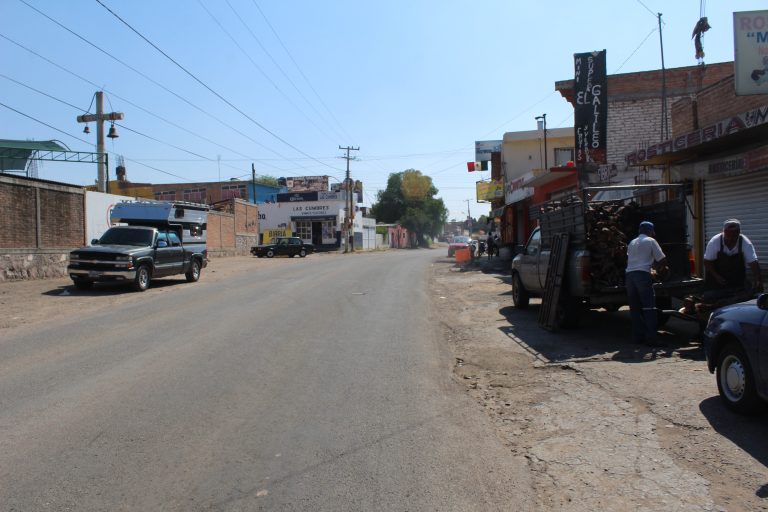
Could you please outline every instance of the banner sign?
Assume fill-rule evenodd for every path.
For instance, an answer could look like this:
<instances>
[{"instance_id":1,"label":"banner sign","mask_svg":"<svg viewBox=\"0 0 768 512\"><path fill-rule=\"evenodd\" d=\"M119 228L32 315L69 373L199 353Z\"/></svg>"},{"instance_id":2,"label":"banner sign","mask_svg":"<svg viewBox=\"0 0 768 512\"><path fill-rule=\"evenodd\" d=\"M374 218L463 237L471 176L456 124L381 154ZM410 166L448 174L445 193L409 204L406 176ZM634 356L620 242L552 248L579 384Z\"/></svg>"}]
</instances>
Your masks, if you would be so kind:
<instances>
[{"instance_id":1,"label":"banner sign","mask_svg":"<svg viewBox=\"0 0 768 512\"><path fill-rule=\"evenodd\" d=\"M285 178L286 186L290 192L321 191L328 191L328 176L303 176L301 177L289 177Z\"/></svg>"},{"instance_id":2,"label":"banner sign","mask_svg":"<svg viewBox=\"0 0 768 512\"><path fill-rule=\"evenodd\" d=\"M288 237L292 236L292 232L291 228L284 228L280 229L267 229L263 231L263 244L268 244L272 243L272 240L279 237Z\"/></svg>"},{"instance_id":3,"label":"banner sign","mask_svg":"<svg viewBox=\"0 0 768 512\"><path fill-rule=\"evenodd\" d=\"M676 152L718 139L732 134L768 123L768 104L737 115L724 119L695 131L680 135L672 139L631 152L625 156L625 160L628 165L640 165L644 161L659 155Z\"/></svg>"},{"instance_id":4,"label":"banner sign","mask_svg":"<svg viewBox=\"0 0 768 512\"><path fill-rule=\"evenodd\" d=\"M278 203L287 202L310 201L318 201L318 192L295 192L293 193L280 193L276 194L276 199Z\"/></svg>"},{"instance_id":5,"label":"banner sign","mask_svg":"<svg viewBox=\"0 0 768 512\"><path fill-rule=\"evenodd\" d=\"M768 94L768 11L750 11L748 12L734 12L734 37L735 85L736 95Z\"/></svg>"},{"instance_id":6,"label":"banner sign","mask_svg":"<svg viewBox=\"0 0 768 512\"><path fill-rule=\"evenodd\" d=\"M492 141L475 141L475 162L486 162L491 160L491 154L494 152L501 152L502 144L502 140L496 140ZM486 168L482 170L488 170Z\"/></svg>"},{"instance_id":7,"label":"banner sign","mask_svg":"<svg viewBox=\"0 0 768 512\"><path fill-rule=\"evenodd\" d=\"M502 180L493 180L489 182L476 182L476 193L477 201L492 201L496 199L504 198L504 189Z\"/></svg>"},{"instance_id":8,"label":"banner sign","mask_svg":"<svg viewBox=\"0 0 768 512\"><path fill-rule=\"evenodd\" d=\"M574 54L575 72L575 81L574 90L575 94L574 119L576 150L576 164L593 163L607 163L606 133L607 129L607 95L606 50L597 52Z\"/></svg>"}]
</instances>

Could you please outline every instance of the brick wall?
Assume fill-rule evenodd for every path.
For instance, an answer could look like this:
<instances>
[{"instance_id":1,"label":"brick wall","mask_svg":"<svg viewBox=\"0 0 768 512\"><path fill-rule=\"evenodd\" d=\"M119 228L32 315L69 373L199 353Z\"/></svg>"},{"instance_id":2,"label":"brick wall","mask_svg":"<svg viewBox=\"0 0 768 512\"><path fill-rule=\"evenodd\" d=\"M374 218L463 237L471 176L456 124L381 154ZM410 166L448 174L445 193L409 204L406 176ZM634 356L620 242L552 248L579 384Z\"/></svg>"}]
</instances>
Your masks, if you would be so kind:
<instances>
[{"instance_id":1,"label":"brick wall","mask_svg":"<svg viewBox=\"0 0 768 512\"><path fill-rule=\"evenodd\" d=\"M82 245L85 235L85 194L83 188L47 181L0 174L0 280L23 279L64 276L66 272L69 251Z\"/></svg>"},{"instance_id":2,"label":"brick wall","mask_svg":"<svg viewBox=\"0 0 768 512\"><path fill-rule=\"evenodd\" d=\"M765 95L736 96L735 89L734 77L730 76L704 89L696 94L696 111L698 115L698 127L701 128L706 126L758 107L765 106L768 102ZM673 135L681 135L696 130L694 123L694 102L692 97L688 97L676 102L672 107L673 119Z\"/></svg>"}]
</instances>

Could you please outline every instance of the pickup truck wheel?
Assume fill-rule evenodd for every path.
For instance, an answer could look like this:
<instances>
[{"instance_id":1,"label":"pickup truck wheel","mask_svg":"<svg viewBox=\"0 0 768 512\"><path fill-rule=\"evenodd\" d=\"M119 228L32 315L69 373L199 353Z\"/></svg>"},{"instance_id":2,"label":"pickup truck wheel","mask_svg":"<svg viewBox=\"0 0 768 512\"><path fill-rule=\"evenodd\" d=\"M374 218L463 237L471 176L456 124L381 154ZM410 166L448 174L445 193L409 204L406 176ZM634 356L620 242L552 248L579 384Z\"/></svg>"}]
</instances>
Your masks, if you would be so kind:
<instances>
[{"instance_id":1,"label":"pickup truck wheel","mask_svg":"<svg viewBox=\"0 0 768 512\"><path fill-rule=\"evenodd\" d=\"M578 327L581 315L584 311L584 307L579 301L568 296L561 298L558 305L556 322L559 328L570 329Z\"/></svg>"},{"instance_id":2,"label":"pickup truck wheel","mask_svg":"<svg viewBox=\"0 0 768 512\"><path fill-rule=\"evenodd\" d=\"M75 287L76 288L80 290L87 290L92 288L94 283L92 281L79 278L76 278L72 280Z\"/></svg>"},{"instance_id":3,"label":"pickup truck wheel","mask_svg":"<svg viewBox=\"0 0 768 512\"><path fill-rule=\"evenodd\" d=\"M765 409L766 404L761 400L756 391L754 375L746 355L740 345L733 341L724 346L719 355L716 370L717 384L721 399L728 408L736 412L744 414L753 414Z\"/></svg>"},{"instance_id":4,"label":"pickup truck wheel","mask_svg":"<svg viewBox=\"0 0 768 512\"><path fill-rule=\"evenodd\" d=\"M302 258L306 257L307 253L305 249L302 248L299 253L299 256Z\"/></svg>"},{"instance_id":5,"label":"pickup truck wheel","mask_svg":"<svg viewBox=\"0 0 768 512\"><path fill-rule=\"evenodd\" d=\"M672 308L672 301L671 297L656 297L657 317L657 326L662 327L669 321L670 315L662 312L662 310L668 310Z\"/></svg>"},{"instance_id":6,"label":"pickup truck wheel","mask_svg":"<svg viewBox=\"0 0 768 512\"><path fill-rule=\"evenodd\" d=\"M273 258L274 256L274 251L270 249L266 253L266 257L269 258Z\"/></svg>"},{"instance_id":7,"label":"pickup truck wheel","mask_svg":"<svg viewBox=\"0 0 768 512\"><path fill-rule=\"evenodd\" d=\"M200 263L197 259L193 259L190 265L190 269L186 272L185 277L188 282L195 282L199 280L201 269Z\"/></svg>"},{"instance_id":8,"label":"pickup truck wheel","mask_svg":"<svg viewBox=\"0 0 768 512\"><path fill-rule=\"evenodd\" d=\"M144 291L149 288L150 283L151 279L151 274L149 268L146 264L143 264L138 267L136 271L136 275L134 281L133 286L136 291Z\"/></svg>"},{"instance_id":9,"label":"pickup truck wheel","mask_svg":"<svg viewBox=\"0 0 768 512\"><path fill-rule=\"evenodd\" d=\"M526 309L529 305L530 295L524 287L518 274L516 272L512 277L512 297L514 305L517 309Z\"/></svg>"}]
</instances>

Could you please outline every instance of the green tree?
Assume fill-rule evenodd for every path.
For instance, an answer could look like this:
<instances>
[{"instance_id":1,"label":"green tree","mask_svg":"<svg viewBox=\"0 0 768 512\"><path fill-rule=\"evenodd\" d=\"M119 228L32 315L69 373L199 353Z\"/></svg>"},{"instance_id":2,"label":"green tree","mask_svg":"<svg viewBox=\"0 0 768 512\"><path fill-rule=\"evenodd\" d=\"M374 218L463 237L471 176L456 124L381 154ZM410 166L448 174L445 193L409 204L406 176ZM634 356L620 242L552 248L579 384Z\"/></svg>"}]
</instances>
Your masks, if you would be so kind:
<instances>
[{"instance_id":1,"label":"green tree","mask_svg":"<svg viewBox=\"0 0 768 512\"><path fill-rule=\"evenodd\" d=\"M377 194L377 202L371 206L372 215L380 222L387 223L398 223L417 235L419 246L428 246L430 238L436 237L442 232L448 213L442 199L434 197L438 191L433 184L431 178L414 169L409 169L402 172L390 174L387 184L387 188Z\"/></svg>"}]
</instances>

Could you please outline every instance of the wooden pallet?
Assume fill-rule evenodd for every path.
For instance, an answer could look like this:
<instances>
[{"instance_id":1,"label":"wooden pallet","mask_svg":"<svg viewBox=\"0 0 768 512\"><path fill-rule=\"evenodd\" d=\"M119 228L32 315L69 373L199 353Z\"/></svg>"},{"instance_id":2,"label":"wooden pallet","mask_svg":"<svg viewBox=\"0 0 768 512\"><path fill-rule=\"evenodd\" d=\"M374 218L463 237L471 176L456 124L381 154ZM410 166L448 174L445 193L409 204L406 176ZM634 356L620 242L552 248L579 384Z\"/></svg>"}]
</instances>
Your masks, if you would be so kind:
<instances>
[{"instance_id":1,"label":"wooden pallet","mask_svg":"<svg viewBox=\"0 0 768 512\"><path fill-rule=\"evenodd\" d=\"M569 233L558 233L552 236L551 250L547 272L544 295L542 299L541 307L539 311L538 322L542 328L552 331L557 330L558 326L557 317L561 291L564 283L565 269L570 238Z\"/></svg>"}]
</instances>

